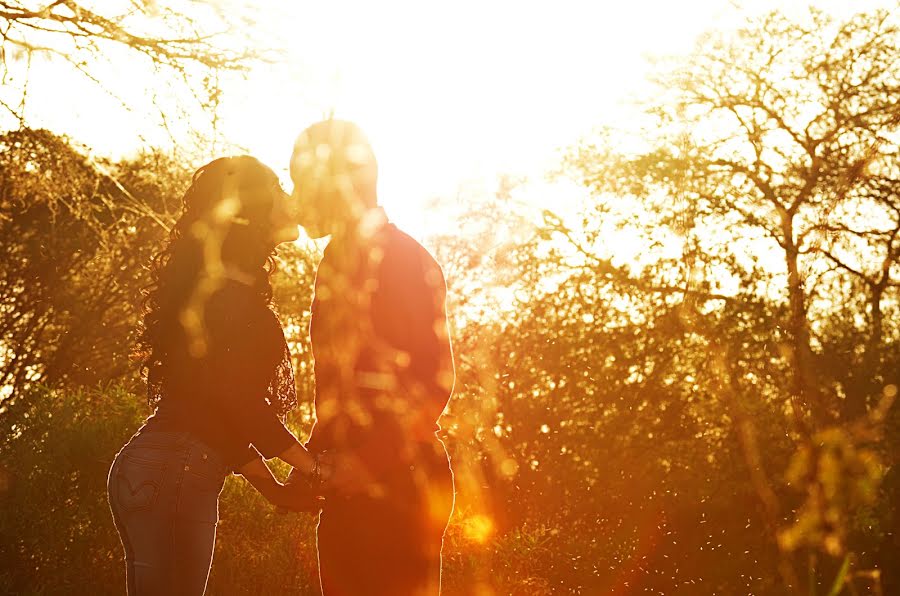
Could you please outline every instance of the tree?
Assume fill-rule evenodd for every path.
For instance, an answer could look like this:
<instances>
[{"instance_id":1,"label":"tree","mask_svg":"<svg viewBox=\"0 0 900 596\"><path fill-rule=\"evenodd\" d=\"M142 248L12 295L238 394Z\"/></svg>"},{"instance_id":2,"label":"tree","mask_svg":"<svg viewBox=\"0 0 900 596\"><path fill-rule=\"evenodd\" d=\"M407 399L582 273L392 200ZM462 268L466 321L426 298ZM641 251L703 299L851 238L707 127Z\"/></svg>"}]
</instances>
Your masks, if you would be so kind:
<instances>
[{"instance_id":1,"label":"tree","mask_svg":"<svg viewBox=\"0 0 900 596\"><path fill-rule=\"evenodd\" d=\"M596 228L574 232L556 220L548 227L608 279L672 303L686 334L696 335L715 356L710 391L726 403L773 535L782 547L782 581L799 591L802 584L789 552L804 546L844 557L854 507L871 507L876 494L867 489L881 478L885 464L865 465L873 457L871 425L880 425L896 388L897 316L894 307L899 279L897 133L900 128L900 34L895 13L886 10L860 14L841 22L814 10L796 22L775 11L737 30L705 35L691 55L659 69L659 95L646 104L647 127L634 138L638 150L622 151L624 132L607 130L575 150L571 162L577 175L602 201L596 214L648 239L650 250L639 269L611 267ZM750 412L757 412L762 400L785 403L791 415L789 431L798 448L789 478L805 497L798 503L770 488ZM784 529L785 502L796 513L794 523ZM891 323L885 326L885 308L890 309Z\"/></svg>"},{"instance_id":2,"label":"tree","mask_svg":"<svg viewBox=\"0 0 900 596\"><path fill-rule=\"evenodd\" d=\"M146 69L146 76L158 86L174 84L177 97L193 97L198 107L210 114L215 127L215 110L219 97L219 73L223 71L239 71L247 69L251 62L265 58L264 45L250 37L253 28L247 26L247 18L236 6L197 2L181 3L177 8L165 2L130 2L113 5L106 3L98 5L80 0L4 0L0 4L0 76L4 83L4 91L0 96L0 104L23 125L28 124L25 112L32 62L37 59L59 60L107 93L117 97L127 109L132 106L117 94L118 82L98 67L105 62L127 65L130 71ZM173 106L158 105L163 126L168 127L173 118L168 112Z\"/></svg>"},{"instance_id":3,"label":"tree","mask_svg":"<svg viewBox=\"0 0 900 596\"><path fill-rule=\"evenodd\" d=\"M117 164L94 161L75 150L67 141L48 132L23 129L0 136L0 247L5 257L0 263L0 342L0 386L24 391L30 384L87 386L132 374L137 369L129 357L138 320L141 287L148 282L145 265L167 232L188 172L155 154ZM151 168L157 177L148 178Z\"/></svg>"}]
</instances>

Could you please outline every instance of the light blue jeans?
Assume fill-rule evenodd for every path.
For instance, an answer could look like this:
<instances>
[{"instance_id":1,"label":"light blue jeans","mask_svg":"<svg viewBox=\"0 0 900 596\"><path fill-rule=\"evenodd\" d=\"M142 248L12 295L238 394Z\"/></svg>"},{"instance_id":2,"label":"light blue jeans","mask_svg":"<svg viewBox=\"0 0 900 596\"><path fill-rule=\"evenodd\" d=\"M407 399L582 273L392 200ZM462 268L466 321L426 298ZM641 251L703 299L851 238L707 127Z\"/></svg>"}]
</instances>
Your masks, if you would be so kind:
<instances>
[{"instance_id":1,"label":"light blue jeans","mask_svg":"<svg viewBox=\"0 0 900 596\"><path fill-rule=\"evenodd\" d=\"M118 453L111 467L108 479L109 502L125 553L128 596L173 595L196 596L204 594L213 555L218 517L218 497L223 487L228 471L218 454L187 432L162 432L141 430Z\"/></svg>"}]
</instances>

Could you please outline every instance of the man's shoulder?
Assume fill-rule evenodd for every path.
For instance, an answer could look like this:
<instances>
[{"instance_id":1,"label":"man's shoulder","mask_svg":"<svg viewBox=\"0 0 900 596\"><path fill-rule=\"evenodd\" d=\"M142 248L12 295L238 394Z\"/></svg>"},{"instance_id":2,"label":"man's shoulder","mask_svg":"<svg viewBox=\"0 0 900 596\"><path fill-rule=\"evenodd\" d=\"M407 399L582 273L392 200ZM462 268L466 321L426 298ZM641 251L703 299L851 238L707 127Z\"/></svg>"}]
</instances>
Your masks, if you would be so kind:
<instances>
[{"instance_id":1,"label":"man's shoulder","mask_svg":"<svg viewBox=\"0 0 900 596\"><path fill-rule=\"evenodd\" d=\"M408 260L412 262L418 261L427 266L438 266L437 262L431 253L417 240L394 224L389 224L385 227L388 240L386 246L388 253L388 257L398 258L404 261Z\"/></svg>"},{"instance_id":2,"label":"man's shoulder","mask_svg":"<svg viewBox=\"0 0 900 596\"><path fill-rule=\"evenodd\" d=\"M391 223L388 233L388 240L382 264L382 268L386 267L391 271L390 276L406 283L418 285L424 282L425 286L435 289L445 289L445 283L442 268L430 252L417 240Z\"/></svg>"}]
</instances>

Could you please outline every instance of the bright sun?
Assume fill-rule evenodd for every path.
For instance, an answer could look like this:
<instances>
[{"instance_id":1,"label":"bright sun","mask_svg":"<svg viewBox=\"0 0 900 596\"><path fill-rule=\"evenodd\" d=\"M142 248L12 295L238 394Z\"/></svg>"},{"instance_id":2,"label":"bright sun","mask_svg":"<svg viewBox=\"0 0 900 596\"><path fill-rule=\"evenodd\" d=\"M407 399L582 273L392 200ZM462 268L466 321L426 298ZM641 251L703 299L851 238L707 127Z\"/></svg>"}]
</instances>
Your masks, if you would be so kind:
<instances>
[{"instance_id":1,"label":"bright sun","mask_svg":"<svg viewBox=\"0 0 900 596\"><path fill-rule=\"evenodd\" d=\"M594 123L624 110L620 105L626 90L638 87L645 67L642 53L684 49L693 32L708 24L683 8L659 4L660 19L648 20L640 2L612 8L605 3L567 2L544 5L464 0L439 9L430 4L345 2L292 5L270 23L273 37L287 48L291 63L274 66L271 74L258 73L259 87L226 103L222 118L247 147L284 174L293 137L308 123L331 114L358 122L369 135L380 161L380 196L390 216L414 235L452 231L427 208L434 196L452 197L461 184L474 180L491 180L504 173L540 179L557 157L556 150L572 143ZM719 6L718 0L692 0L697 7Z\"/></svg>"},{"instance_id":2,"label":"bright sun","mask_svg":"<svg viewBox=\"0 0 900 596\"><path fill-rule=\"evenodd\" d=\"M434 197L452 198L462 185L474 180L491 181L503 173L539 181L555 162L559 148L569 146L598 123L626 123L643 91L648 56L687 52L699 33L738 18L730 0L638 1L619 3L567 0L551 3L468 0L442 4L392 0L373 2L354 0L312 3L254 3L248 0L221 0L219 10L242 10L252 22L255 37L280 52L271 64L256 65L239 76L224 76L218 124L222 138L267 162L288 182L287 165L295 136L308 124L331 114L358 122L371 138L381 165L380 195L390 217L418 237L447 231L449 219L429 211ZM127 62L120 69L111 60L109 78L121 86L113 91L135 107L130 113L60 65L34 70L29 101L34 124L68 133L100 153L123 154L149 143L166 144L166 132L146 118L157 100L154 75ZM753 3L753 11L807 5L807 1L760 0ZM860 3L825 0L818 3L829 10L861 10ZM186 136L199 121L187 117L175 126ZM197 165L219 155L223 148L210 145L208 155L197 155ZM190 103L190 99L169 96L162 99L172 106ZM64 107L58 103L58 89L71 88Z\"/></svg>"}]
</instances>

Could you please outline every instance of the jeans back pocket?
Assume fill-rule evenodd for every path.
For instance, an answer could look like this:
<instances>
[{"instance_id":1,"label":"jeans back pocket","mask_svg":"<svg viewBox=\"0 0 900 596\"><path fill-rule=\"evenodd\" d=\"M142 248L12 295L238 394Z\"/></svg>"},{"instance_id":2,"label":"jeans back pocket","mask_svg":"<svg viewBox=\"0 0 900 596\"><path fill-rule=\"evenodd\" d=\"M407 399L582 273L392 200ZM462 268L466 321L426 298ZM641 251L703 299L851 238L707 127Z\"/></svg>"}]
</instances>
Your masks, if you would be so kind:
<instances>
[{"instance_id":1,"label":"jeans back pocket","mask_svg":"<svg viewBox=\"0 0 900 596\"><path fill-rule=\"evenodd\" d=\"M121 453L117 463L115 473L115 483L116 499L123 512L132 512L151 509L156 501L165 476L166 468L165 462L141 458L130 454L127 449Z\"/></svg>"},{"instance_id":2,"label":"jeans back pocket","mask_svg":"<svg viewBox=\"0 0 900 596\"><path fill-rule=\"evenodd\" d=\"M218 521L218 498L223 488L228 471L213 452L203 444L196 442L191 447L187 458L178 498L178 514L183 518L195 521L214 523Z\"/></svg>"}]
</instances>

